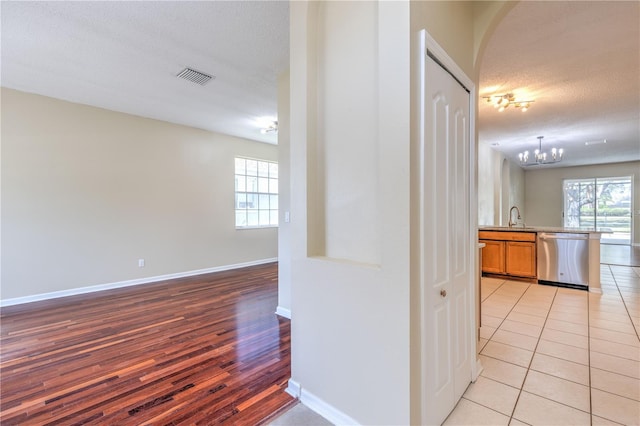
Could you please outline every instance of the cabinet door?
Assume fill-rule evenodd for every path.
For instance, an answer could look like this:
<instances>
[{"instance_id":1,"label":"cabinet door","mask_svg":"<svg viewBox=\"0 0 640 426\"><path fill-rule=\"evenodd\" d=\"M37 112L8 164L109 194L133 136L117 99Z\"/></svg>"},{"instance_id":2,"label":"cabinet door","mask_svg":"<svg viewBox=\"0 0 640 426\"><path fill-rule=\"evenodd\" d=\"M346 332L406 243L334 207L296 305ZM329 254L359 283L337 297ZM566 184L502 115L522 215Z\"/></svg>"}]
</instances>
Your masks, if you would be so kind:
<instances>
[{"instance_id":1,"label":"cabinet door","mask_svg":"<svg viewBox=\"0 0 640 426\"><path fill-rule=\"evenodd\" d=\"M536 247L535 243L529 242L516 242L510 241L506 243L506 273L512 275L526 277L536 277Z\"/></svg>"},{"instance_id":2,"label":"cabinet door","mask_svg":"<svg viewBox=\"0 0 640 426\"><path fill-rule=\"evenodd\" d=\"M503 274L505 273L505 241L481 240L481 242L487 245L482 250L482 272L490 273Z\"/></svg>"}]
</instances>

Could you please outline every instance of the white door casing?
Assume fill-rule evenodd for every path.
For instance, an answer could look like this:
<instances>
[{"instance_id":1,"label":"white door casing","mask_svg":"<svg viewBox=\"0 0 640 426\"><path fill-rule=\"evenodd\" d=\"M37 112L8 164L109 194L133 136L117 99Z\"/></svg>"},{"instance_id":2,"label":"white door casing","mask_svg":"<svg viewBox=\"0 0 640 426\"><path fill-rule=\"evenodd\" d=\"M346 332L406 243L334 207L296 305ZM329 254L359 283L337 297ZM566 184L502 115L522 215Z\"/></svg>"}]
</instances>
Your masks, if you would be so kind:
<instances>
[{"instance_id":1,"label":"white door casing","mask_svg":"<svg viewBox=\"0 0 640 426\"><path fill-rule=\"evenodd\" d=\"M470 165L471 152L470 136L471 120L469 92L423 49L424 60L422 70L420 161L420 237L421 263L420 270L422 333L422 423L427 424L441 424L452 410L472 379L472 369L475 365L473 322L475 317L473 300L474 260L471 256L472 238L471 222Z\"/></svg>"}]
</instances>

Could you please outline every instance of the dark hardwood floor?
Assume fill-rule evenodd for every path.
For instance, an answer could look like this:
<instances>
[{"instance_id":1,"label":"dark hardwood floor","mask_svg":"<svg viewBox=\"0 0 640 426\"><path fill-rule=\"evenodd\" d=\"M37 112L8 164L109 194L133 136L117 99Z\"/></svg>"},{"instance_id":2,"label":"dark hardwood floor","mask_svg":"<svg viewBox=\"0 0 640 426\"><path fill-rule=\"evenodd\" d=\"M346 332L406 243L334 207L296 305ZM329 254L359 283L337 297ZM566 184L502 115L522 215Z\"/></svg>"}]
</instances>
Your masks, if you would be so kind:
<instances>
[{"instance_id":1,"label":"dark hardwood floor","mask_svg":"<svg viewBox=\"0 0 640 426\"><path fill-rule=\"evenodd\" d=\"M295 402L284 390L290 375L290 321L274 315L277 302L277 263L235 270L2 308L0 315L0 424L5 425L89 424L118 425L237 424L255 425Z\"/></svg>"}]
</instances>

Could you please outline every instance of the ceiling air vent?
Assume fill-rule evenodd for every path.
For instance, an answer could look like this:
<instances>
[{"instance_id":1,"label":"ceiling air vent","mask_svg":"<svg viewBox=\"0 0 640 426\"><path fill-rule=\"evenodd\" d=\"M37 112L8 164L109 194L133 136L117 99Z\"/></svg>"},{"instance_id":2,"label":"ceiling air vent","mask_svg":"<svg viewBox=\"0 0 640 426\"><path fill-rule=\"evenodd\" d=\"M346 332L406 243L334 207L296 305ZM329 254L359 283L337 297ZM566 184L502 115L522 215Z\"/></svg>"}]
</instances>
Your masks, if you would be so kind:
<instances>
[{"instance_id":1,"label":"ceiling air vent","mask_svg":"<svg viewBox=\"0 0 640 426\"><path fill-rule=\"evenodd\" d=\"M203 86L208 83L212 79L216 77L206 74L190 68L186 68L176 75L177 77L185 79L192 82Z\"/></svg>"}]
</instances>

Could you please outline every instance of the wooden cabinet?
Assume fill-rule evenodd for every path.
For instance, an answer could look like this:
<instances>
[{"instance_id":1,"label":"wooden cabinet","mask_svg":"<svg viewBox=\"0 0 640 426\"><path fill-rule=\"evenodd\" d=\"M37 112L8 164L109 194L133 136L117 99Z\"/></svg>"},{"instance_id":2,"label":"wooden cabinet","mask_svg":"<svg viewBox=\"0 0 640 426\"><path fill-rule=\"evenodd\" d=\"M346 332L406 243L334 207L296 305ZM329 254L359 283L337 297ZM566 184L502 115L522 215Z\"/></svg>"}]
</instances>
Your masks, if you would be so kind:
<instances>
[{"instance_id":1,"label":"wooden cabinet","mask_svg":"<svg viewBox=\"0 0 640 426\"><path fill-rule=\"evenodd\" d=\"M485 244L482 254L482 272L501 274L505 273L505 245L504 241L482 240L480 241Z\"/></svg>"},{"instance_id":2,"label":"wooden cabinet","mask_svg":"<svg viewBox=\"0 0 640 426\"><path fill-rule=\"evenodd\" d=\"M506 247L505 252L505 272L509 275L528 277L536 277L536 243L532 242L523 242L509 241L505 243Z\"/></svg>"},{"instance_id":3,"label":"wooden cabinet","mask_svg":"<svg viewBox=\"0 0 640 426\"><path fill-rule=\"evenodd\" d=\"M536 278L536 234L531 232L495 231L480 231L479 236L480 242L486 244L482 254L482 272L486 273L531 278Z\"/></svg>"}]
</instances>

